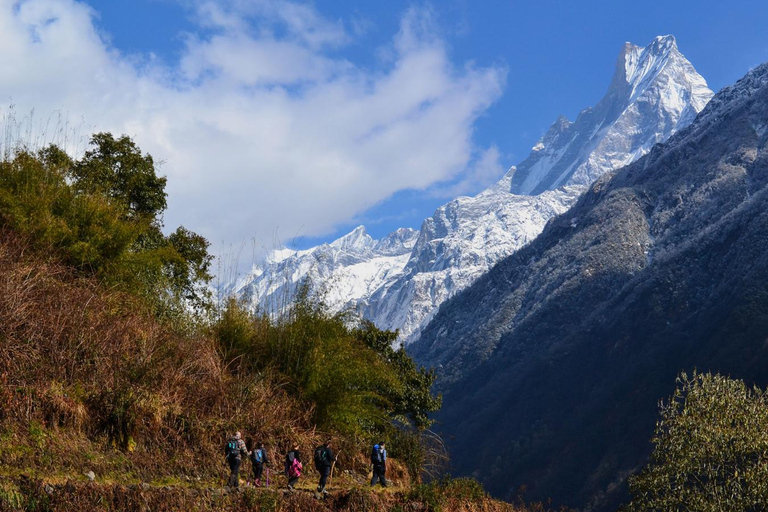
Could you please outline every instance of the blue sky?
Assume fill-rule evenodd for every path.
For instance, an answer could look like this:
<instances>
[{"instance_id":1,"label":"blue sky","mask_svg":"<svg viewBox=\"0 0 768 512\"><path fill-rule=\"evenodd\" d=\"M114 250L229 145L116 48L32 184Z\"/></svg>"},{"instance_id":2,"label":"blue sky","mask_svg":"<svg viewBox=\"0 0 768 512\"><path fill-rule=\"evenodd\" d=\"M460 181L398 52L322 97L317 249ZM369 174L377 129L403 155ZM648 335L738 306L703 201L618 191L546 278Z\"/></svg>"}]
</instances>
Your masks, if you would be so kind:
<instances>
[{"instance_id":1,"label":"blue sky","mask_svg":"<svg viewBox=\"0 0 768 512\"><path fill-rule=\"evenodd\" d=\"M250 242L268 249L282 243L302 248L332 239L362 222L374 238L404 226L415 227L455 193L475 194L523 158L559 113L573 120L580 110L597 102L607 89L619 50L625 41L646 46L657 34L675 34L680 49L716 92L768 58L768 2L665 1L661 2L586 1L449 1L432 3L327 1L299 2L215 0L23 0L19 5L3 0L0 23L28 30L6 30L0 44L21 49L24 58L0 58L14 79L0 80L0 93L22 113L34 108L38 118L56 110L80 122L78 136L93 129L126 132L164 164L169 180L169 228L181 223L207 236L218 250Z\"/></svg>"}]
</instances>

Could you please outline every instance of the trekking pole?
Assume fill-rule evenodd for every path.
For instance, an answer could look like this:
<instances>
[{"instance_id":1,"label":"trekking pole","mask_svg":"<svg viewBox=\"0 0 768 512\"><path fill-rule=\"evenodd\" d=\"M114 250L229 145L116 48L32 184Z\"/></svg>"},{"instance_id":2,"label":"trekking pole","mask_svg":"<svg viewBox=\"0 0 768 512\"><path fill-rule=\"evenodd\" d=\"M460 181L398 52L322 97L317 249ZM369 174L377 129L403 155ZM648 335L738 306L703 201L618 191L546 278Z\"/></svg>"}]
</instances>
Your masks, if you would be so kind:
<instances>
[{"instance_id":1,"label":"trekking pole","mask_svg":"<svg viewBox=\"0 0 768 512\"><path fill-rule=\"evenodd\" d=\"M267 467L265 468L266 472L266 487L269 488L270 484L269 477L270 469Z\"/></svg>"},{"instance_id":2,"label":"trekking pole","mask_svg":"<svg viewBox=\"0 0 768 512\"><path fill-rule=\"evenodd\" d=\"M330 475L329 474L328 486L330 486L332 481L336 460L335 459L332 463ZM338 459L338 455L339 456L341 452L339 449L339 451L336 455L336 459Z\"/></svg>"}]
</instances>

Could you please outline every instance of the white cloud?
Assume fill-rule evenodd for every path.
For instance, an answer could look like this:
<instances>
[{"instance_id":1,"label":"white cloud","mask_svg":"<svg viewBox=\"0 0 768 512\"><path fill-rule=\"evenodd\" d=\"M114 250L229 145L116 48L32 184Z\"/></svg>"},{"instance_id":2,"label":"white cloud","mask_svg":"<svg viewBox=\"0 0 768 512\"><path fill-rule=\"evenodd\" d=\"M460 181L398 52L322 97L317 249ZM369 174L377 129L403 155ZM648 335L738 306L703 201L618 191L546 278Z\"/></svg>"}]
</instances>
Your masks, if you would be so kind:
<instances>
[{"instance_id":1,"label":"white cloud","mask_svg":"<svg viewBox=\"0 0 768 512\"><path fill-rule=\"evenodd\" d=\"M42 115L60 109L73 118L84 117L87 127L132 135L141 148L165 163L161 170L168 176L169 208L165 221L170 228L182 224L206 236L215 244L236 244L253 236L270 242L277 229L284 236L325 234L401 189L423 189L457 177L472 167L472 155L484 153L472 141L473 122L500 96L505 79L505 69L454 66L427 10L409 9L388 50L392 60L376 71L362 69L339 56L350 39L341 22L329 21L309 5L280 1L193 2L202 30L187 38L186 49L178 64L163 68L147 56L124 55L108 44L93 24L94 10L77 0L0 0L0 98L11 99L20 113L33 108ZM481 174L493 165L493 152L474 167Z\"/></svg>"},{"instance_id":2,"label":"white cloud","mask_svg":"<svg viewBox=\"0 0 768 512\"><path fill-rule=\"evenodd\" d=\"M499 149L494 145L483 151L471 162L459 181L448 185L438 185L429 190L434 197L445 198L453 198L462 195L472 194L484 189L498 181L501 176L505 173L505 169L501 162L501 155Z\"/></svg>"}]
</instances>

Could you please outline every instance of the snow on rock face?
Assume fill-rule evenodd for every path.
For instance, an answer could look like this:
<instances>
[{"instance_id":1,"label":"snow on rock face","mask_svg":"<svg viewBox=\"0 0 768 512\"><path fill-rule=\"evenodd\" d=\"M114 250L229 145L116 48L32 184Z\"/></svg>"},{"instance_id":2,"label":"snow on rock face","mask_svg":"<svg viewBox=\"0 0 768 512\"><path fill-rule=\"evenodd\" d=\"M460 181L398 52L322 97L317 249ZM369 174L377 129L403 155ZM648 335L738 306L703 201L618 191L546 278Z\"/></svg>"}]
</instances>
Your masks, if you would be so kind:
<instances>
[{"instance_id":1,"label":"snow on rock face","mask_svg":"<svg viewBox=\"0 0 768 512\"><path fill-rule=\"evenodd\" d=\"M236 284L233 291L235 295L246 300L253 309L276 313L289 304L301 283L308 277L331 310L336 312L345 308L356 307L358 302L369 296L385 282L401 272L407 262L419 231L402 227L381 240L375 240L368 235L362 225L351 232L329 244L302 251L278 250L272 252L263 265L256 265L245 279Z\"/></svg>"},{"instance_id":2,"label":"snow on rock face","mask_svg":"<svg viewBox=\"0 0 768 512\"><path fill-rule=\"evenodd\" d=\"M518 194L536 194L565 185L588 185L608 170L623 167L645 154L657 143L661 142L692 122L713 95L705 81L679 51L674 36L659 36L644 49L627 42L618 57L612 82L605 96L595 107L583 110L572 124L561 116L538 143L544 147L535 152L519 165L512 181L511 192Z\"/></svg>"},{"instance_id":3,"label":"snow on rock face","mask_svg":"<svg viewBox=\"0 0 768 512\"><path fill-rule=\"evenodd\" d=\"M691 123L712 96L704 80L678 50L673 36L658 37L644 49L627 43L619 55L615 74L606 96L593 108L584 110L573 123L561 115L534 147L529 157L516 168L511 169L498 183L474 197L460 197L439 208L432 217L424 221L412 255L401 276L374 293L364 309L364 315L382 327L401 330L401 338L407 343L413 341L446 299L473 282L498 261L514 252L540 234L548 220L570 208L585 188L601 175L630 163L646 153L655 145Z\"/></svg>"},{"instance_id":4,"label":"snow on rock face","mask_svg":"<svg viewBox=\"0 0 768 512\"><path fill-rule=\"evenodd\" d=\"M383 329L400 329L402 340L407 343L415 339L443 302L458 291L468 286L498 261L507 256L538 236L549 219L567 210L583 191L583 187L566 187L560 190L546 192L537 196L521 196L508 193L511 170L505 177L492 187L474 197L460 197L439 208L432 217L425 220L411 256L401 275L375 292L367 302L362 314Z\"/></svg>"},{"instance_id":5,"label":"snow on rock face","mask_svg":"<svg viewBox=\"0 0 768 512\"><path fill-rule=\"evenodd\" d=\"M644 48L626 43L619 56L613 80L604 98L595 107L583 110L574 123L561 115L520 165L511 169L499 182L473 197L459 197L438 208L433 216L424 221L420 231L399 229L378 242L366 234L362 225L334 242L305 251L275 254L273 261L254 269L249 277L237 286L236 293L262 308L289 300L298 283L306 276L322 288L327 305L334 311L352 307L382 328L399 329L404 343L414 341L444 301L476 280L498 262L538 236L550 219L568 210L589 184L605 173L627 165L692 122L713 95L705 81L679 51L673 37L663 35Z\"/></svg>"}]
</instances>

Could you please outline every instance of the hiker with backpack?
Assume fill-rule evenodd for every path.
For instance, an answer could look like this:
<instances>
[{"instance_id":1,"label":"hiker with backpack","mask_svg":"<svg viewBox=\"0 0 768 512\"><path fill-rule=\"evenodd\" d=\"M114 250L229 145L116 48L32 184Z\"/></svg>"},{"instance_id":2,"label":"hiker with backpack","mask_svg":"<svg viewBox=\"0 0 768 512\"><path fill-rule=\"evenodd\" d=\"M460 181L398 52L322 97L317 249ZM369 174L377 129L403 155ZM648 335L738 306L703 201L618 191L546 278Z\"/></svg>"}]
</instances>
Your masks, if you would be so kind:
<instances>
[{"instance_id":1,"label":"hiker with backpack","mask_svg":"<svg viewBox=\"0 0 768 512\"><path fill-rule=\"evenodd\" d=\"M378 444L374 445L371 455L371 462L373 466L373 475L370 486L373 487L379 482L383 487L387 488L387 482L385 477L387 454L385 447L385 443L383 441Z\"/></svg>"},{"instance_id":2,"label":"hiker with backpack","mask_svg":"<svg viewBox=\"0 0 768 512\"><path fill-rule=\"evenodd\" d=\"M265 465L269 464L267 452L264 448L263 443L259 442L256 448L251 452L250 457L252 465L254 484L256 487L261 486L261 479Z\"/></svg>"},{"instance_id":3,"label":"hiker with backpack","mask_svg":"<svg viewBox=\"0 0 768 512\"><path fill-rule=\"evenodd\" d=\"M325 489L328 477L331 471L332 465L336 460L336 456L331 447L331 440L329 439L322 445L316 448L314 454L314 462L316 470L321 474L317 490L318 493L327 494L329 493Z\"/></svg>"},{"instance_id":4,"label":"hiker with backpack","mask_svg":"<svg viewBox=\"0 0 768 512\"><path fill-rule=\"evenodd\" d=\"M298 443L294 443L291 450L286 454L285 463L285 473L288 479L288 489L292 492L297 483L301 474L303 468L301 460L301 456Z\"/></svg>"},{"instance_id":5,"label":"hiker with backpack","mask_svg":"<svg viewBox=\"0 0 768 512\"><path fill-rule=\"evenodd\" d=\"M239 472L242 454L248 457L249 453L239 430L228 442L225 449L225 456L230 468L231 472L227 485L235 488L239 487Z\"/></svg>"}]
</instances>

